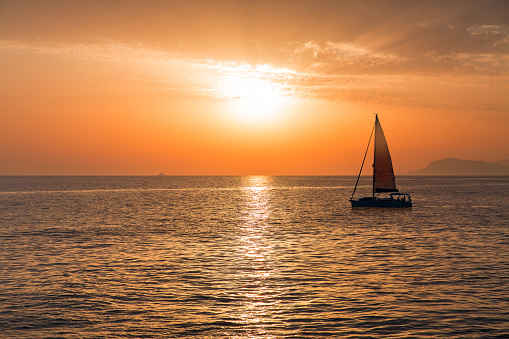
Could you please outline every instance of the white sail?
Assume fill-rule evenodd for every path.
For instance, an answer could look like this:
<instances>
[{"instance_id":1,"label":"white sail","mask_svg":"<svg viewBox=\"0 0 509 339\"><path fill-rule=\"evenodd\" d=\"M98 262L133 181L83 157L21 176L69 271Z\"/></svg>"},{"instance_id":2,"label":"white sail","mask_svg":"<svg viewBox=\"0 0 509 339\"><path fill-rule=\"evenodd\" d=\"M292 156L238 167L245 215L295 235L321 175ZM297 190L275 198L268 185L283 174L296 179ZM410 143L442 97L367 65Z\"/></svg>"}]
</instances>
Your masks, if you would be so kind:
<instances>
[{"instance_id":1,"label":"white sail","mask_svg":"<svg viewBox=\"0 0 509 339\"><path fill-rule=\"evenodd\" d=\"M376 117L375 126L374 159L373 193L382 192L399 192L396 188L395 179L391 158L387 143L377 115Z\"/></svg>"}]
</instances>

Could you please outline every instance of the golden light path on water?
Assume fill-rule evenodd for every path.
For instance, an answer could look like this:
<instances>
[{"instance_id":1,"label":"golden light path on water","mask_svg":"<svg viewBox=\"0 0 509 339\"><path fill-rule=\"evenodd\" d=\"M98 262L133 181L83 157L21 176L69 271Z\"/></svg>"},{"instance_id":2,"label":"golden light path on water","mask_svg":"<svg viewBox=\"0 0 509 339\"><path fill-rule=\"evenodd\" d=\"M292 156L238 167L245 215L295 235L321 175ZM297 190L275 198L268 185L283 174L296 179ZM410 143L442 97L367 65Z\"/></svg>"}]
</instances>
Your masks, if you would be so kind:
<instances>
[{"instance_id":1,"label":"golden light path on water","mask_svg":"<svg viewBox=\"0 0 509 339\"><path fill-rule=\"evenodd\" d=\"M273 259L274 250L266 236L270 231L268 221L270 214L270 177L262 176L253 176L244 178L243 194L245 198L244 220L240 236L240 254L246 264L251 266L245 268L248 272L244 294L245 301L241 308L242 312L239 316L240 322L249 328L248 338L273 338L266 324L271 321L277 301L278 290L266 283L276 271L273 266Z\"/></svg>"}]
</instances>

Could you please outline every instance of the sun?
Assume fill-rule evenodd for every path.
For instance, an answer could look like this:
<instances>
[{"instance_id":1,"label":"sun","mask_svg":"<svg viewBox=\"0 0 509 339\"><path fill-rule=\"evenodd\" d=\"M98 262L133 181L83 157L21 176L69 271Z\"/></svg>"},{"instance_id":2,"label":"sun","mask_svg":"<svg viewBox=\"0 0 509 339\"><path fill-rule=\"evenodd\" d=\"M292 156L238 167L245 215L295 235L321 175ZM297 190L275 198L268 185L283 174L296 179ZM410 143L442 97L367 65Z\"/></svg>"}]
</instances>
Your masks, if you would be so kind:
<instances>
[{"instance_id":1,"label":"sun","mask_svg":"<svg viewBox=\"0 0 509 339\"><path fill-rule=\"evenodd\" d=\"M284 106L288 105L291 100L289 88L285 80L289 76L282 71L266 66L259 66L252 68L246 66L235 69L222 77L220 89L221 97L230 102L231 112L235 119L245 123L252 124L266 123L277 119L281 115Z\"/></svg>"},{"instance_id":2,"label":"sun","mask_svg":"<svg viewBox=\"0 0 509 339\"><path fill-rule=\"evenodd\" d=\"M255 78L245 78L239 77L235 79L231 79L231 87L234 93L232 103L233 113L239 118L248 122L263 122L275 117L282 102L282 96L277 86L261 79Z\"/></svg>"}]
</instances>

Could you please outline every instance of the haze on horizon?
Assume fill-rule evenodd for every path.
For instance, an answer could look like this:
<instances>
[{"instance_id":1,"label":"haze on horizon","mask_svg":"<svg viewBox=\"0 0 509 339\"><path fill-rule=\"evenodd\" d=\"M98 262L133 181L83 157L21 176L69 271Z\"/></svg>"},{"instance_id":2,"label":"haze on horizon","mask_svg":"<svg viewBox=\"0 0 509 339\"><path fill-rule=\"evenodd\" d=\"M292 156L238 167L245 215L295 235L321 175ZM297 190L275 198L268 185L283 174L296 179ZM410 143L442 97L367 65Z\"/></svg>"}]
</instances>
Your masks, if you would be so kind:
<instances>
[{"instance_id":1,"label":"haze on horizon","mask_svg":"<svg viewBox=\"0 0 509 339\"><path fill-rule=\"evenodd\" d=\"M509 158L509 2L501 0L412 1L334 0L302 1L205 1L24 1L0 0L0 175L143 175L163 172L170 175L314 175L357 174L374 119L373 112L379 113L397 172L402 173L426 167L430 161L451 157L476 160L493 161Z\"/></svg>"}]
</instances>

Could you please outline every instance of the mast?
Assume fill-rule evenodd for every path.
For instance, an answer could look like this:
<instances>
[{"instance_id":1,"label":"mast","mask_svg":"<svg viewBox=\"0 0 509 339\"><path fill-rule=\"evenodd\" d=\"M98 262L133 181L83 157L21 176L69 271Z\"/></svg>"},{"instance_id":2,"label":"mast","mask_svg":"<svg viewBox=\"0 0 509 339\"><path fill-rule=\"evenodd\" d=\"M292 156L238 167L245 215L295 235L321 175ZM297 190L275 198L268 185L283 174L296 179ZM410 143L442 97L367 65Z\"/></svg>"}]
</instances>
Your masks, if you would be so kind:
<instances>
[{"instance_id":1,"label":"mast","mask_svg":"<svg viewBox=\"0 0 509 339\"><path fill-rule=\"evenodd\" d=\"M365 161L369 148L370 143L373 133L374 129L375 131L376 122L375 120L375 124L372 129L365 154L363 159L359 173L355 184L354 189L352 193L351 199L353 199L354 194L356 190L360 177L363 167ZM374 191L374 184L373 186L373 193ZM374 196L374 193L373 194Z\"/></svg>"},{"instance_id":2,"label":"mast","mask_svg":"<svg viewBox=\"0 0 509 339\"><path fill-rule=\"evenodd\" d=\"M372 183L372 195L374 198L375 194L375 184L376 166L376 155L377 149L376 145L377 135L377 127L376 129L377 123L379 124L378 118L378 114L377 113L373 113L375 114L375 122L374 126L375 132L375 142L373 156L373 162L372 166L373 170Z\"/></svg>"}]
</instances>

